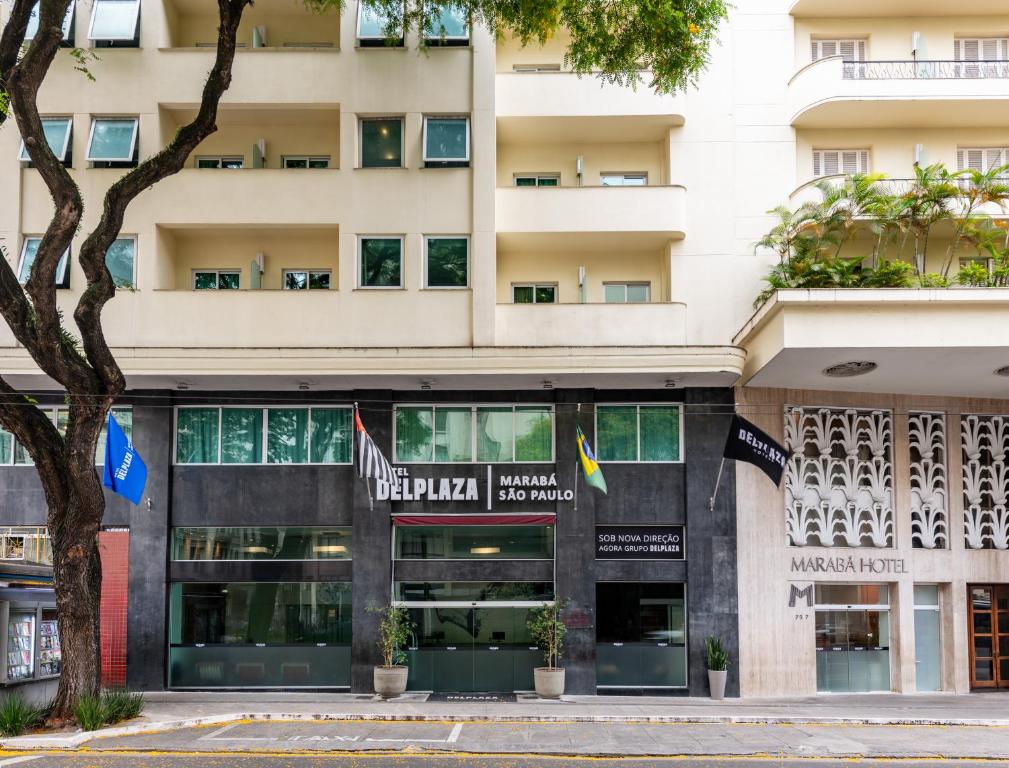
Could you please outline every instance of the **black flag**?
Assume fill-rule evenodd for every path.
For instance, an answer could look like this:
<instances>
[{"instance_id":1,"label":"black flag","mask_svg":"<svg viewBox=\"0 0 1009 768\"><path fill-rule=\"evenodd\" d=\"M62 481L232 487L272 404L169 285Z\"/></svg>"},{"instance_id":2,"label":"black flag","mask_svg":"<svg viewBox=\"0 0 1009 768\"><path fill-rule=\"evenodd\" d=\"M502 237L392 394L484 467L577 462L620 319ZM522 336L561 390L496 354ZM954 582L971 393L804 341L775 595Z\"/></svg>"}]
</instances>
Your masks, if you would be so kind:
<instances>
[{"instance_id":1,"label":"black flag","mask_svg":"<svg viewBox=\"0 0 1009 768\"><path fill-rule=\"evenodd\" d=\"M734 415L723 454L724 458L748 462L756 466L764 472L776 485L780 485L787 459L786 449L764 432L738 415Z\"/></svg>"}]
</instances>

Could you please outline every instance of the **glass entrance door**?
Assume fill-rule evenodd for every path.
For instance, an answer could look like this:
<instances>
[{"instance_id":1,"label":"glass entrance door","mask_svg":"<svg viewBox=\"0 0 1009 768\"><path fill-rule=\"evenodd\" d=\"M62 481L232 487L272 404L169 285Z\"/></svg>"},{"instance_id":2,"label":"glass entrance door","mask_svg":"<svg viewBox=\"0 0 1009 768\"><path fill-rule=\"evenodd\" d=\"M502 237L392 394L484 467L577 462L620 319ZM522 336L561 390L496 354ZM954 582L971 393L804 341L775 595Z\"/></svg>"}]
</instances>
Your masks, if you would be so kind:
<instances>
[{"instance_id":1,"label":"glass entrance door","mask_svg":"<svg viewBox=\"0 0 1009 768\"><path fill-rule=\"evenodd\" d=\"M888 589L886 585L855 585L819 584L815 586L816 604L816 667L818 692L861 692L890 691Z\"/></svg>"},{"instance_id":2,"label":"glass entrance door","mask_svg":"<svg viewBox=\"0 0 1009 768\"><path fill-rule=\"evenodd\" d=\"M971 585L968 590L970 618L969 624L971 655L971 684L973 688L1009 688L1009 585Z\"/></svg>"}]
</instances>

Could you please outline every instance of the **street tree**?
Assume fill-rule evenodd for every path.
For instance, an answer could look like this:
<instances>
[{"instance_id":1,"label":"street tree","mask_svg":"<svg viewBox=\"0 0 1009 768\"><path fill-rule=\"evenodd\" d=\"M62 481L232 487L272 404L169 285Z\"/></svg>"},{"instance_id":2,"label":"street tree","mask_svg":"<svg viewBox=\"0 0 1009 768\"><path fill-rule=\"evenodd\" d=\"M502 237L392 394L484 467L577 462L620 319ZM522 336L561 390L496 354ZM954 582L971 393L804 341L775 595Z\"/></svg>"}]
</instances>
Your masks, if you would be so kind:
<instances>
[{"instance_id":1,"label":"street tree","mask_svg":"<svg viewBox=\"0 0 1009 768\"><path fill-rule=\"evenodd\" d=\"M77 698L97 691L100 683L99 612L101 573L97 539L105 508L103 489L95 467L96 446L109 409L125 391L128 383L108 344L102 326L103 307L115 297L116 286L106 264L106 253L119 235L128 205L142 192L181 170L196 147L216 130L218 107L231 82L237 32L245 10L254 0L216 0L219 22L215 61L203 84L198 112L162 149L119 177L105 192L98 221L75 252L87 282L72 308L72 323L65 318L56 293L56 274L60 259L81 227L85 203L73 173L54 155L46 140L37 103L38 94L57 55L75 56L80 70L101 80L101 64L80 50L60 51L62 24L71 0L7 0L9 11L0 39L0 128L14 120L31 162L50 193L55 208L23 286L6 258L0 259L0 313L19 345L64 396L69 414L64 428L58 428L37 406L31 392L19 391L0 375L0 423L27 451L34 462L46 499L63 666L51 721L69 721ZM371 0L370 5L388 17L390 36L405 27L437 34L439 10L449 5L468 13L474 22L527 44L544 42L563 28L568 31L566 65L578 74L595 74L610 82L669 93L694 85L709 59L709 49L727 12L724 0ZM342 13L344 0L302 0L310 12ZM25 39L32 13L38 13L38 28L30 42Z\"/></svg>"}]
</instances>

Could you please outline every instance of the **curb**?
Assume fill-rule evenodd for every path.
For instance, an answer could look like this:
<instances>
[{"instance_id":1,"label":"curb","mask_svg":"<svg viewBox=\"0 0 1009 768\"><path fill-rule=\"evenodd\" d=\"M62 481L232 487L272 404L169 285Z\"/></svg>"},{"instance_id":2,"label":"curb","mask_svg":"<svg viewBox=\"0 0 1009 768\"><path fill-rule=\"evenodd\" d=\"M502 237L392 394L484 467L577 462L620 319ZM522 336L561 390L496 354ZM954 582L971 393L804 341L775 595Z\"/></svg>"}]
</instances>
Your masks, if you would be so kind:
<instances>
[{"instance_id":1,"label":"curb","mask_svg":"<svg viewBox=\"0 0 1009 768\"><path fill-rule=\"evenodd\" d=\"M1009 719L953 719L910 717L822 717L658 715L490 715L441 715L381 713L291 713L235 712L203 717L174 720L143 722L95 731L80 731L66 736L24 736L0 740L0 748L8 750L74 750L91 741L114 737L141 735L203 726L220 725L242 721L262 722L275 721L350 721L500 723L546 723L555 722L578 723L683 724L822 725L997 727L1009 727Z\"/></svg>"}]
</instances>

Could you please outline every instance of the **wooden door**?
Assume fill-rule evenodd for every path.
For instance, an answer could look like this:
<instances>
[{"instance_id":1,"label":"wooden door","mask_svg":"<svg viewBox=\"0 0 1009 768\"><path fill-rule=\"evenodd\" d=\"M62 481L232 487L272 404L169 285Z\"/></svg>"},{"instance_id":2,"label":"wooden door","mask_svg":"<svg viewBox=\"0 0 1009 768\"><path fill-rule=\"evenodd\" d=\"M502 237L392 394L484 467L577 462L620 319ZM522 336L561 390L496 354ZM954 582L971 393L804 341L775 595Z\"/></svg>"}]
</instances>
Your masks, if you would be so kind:
<instances>
[{"instance_id":1,"label":"wooden door","mask_svg":"<svg viewBox=\"0 0 1009 768\"><path fill-rule=\"evenodd\" d=\"M968 589L971 677L971 688L1009 688L1009 585L971 585Z\"/></svg>"}]
</instances>

